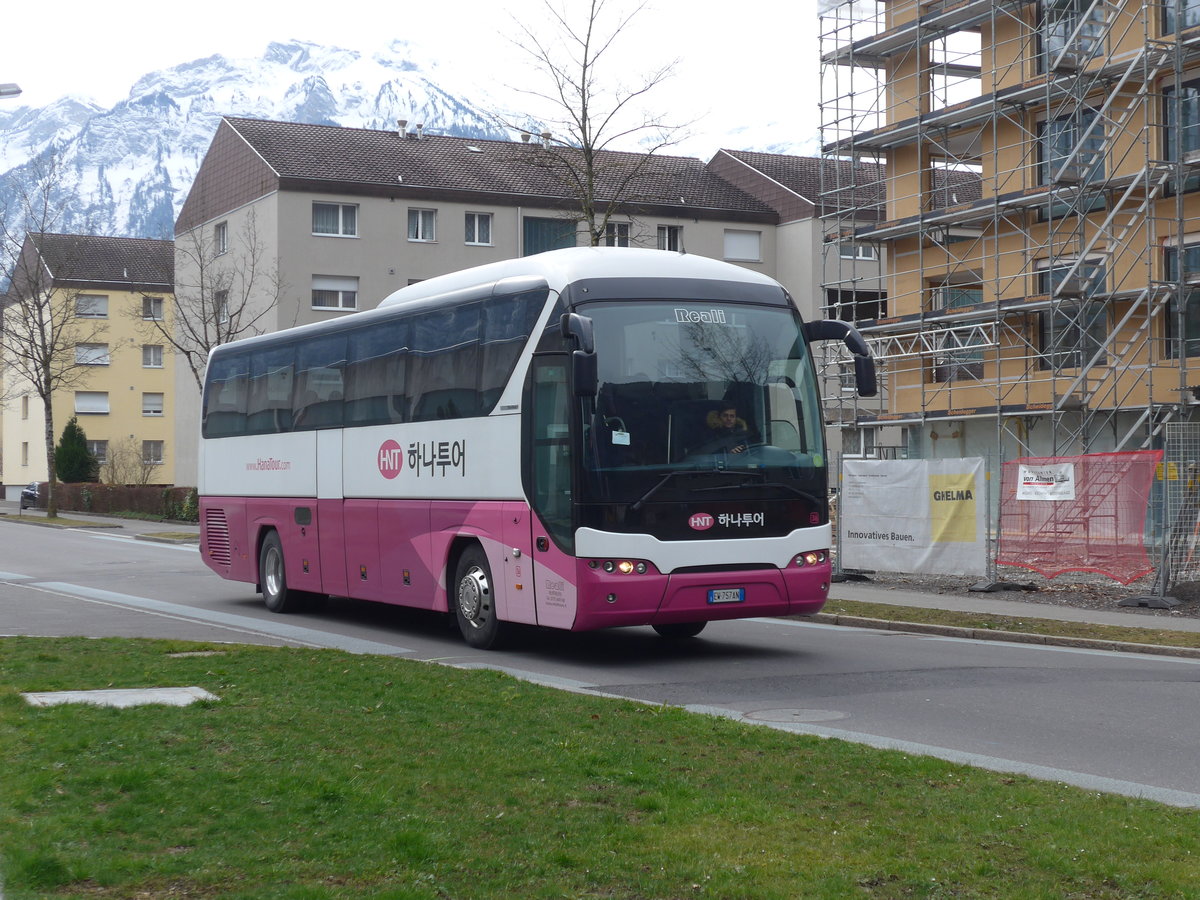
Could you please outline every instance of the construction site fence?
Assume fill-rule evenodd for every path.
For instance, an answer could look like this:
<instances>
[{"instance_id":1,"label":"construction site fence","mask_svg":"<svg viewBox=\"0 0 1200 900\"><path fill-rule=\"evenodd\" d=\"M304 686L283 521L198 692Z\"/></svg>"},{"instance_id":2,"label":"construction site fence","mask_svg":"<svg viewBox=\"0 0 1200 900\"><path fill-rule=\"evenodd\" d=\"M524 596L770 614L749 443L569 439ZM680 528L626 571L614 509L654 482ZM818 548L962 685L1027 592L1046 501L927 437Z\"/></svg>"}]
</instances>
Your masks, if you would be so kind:
<instances>
[{"instance_id":1,"label":"construction site fence","mask_svg":"<svg viewBox=\"0 0 1200 900\"><path fill-rule=\"evenodd\" d=\"M1178 585L1200 580L1200 425L1172 422L1162 430L1159 448L1117 453L1002 459L998 453L954 460L875 460L839 455L831 507L835 536L834 573L836 579L873 574L946 574L979 577L981 586L1002 586L1001 573L1020 567L1052 578L1069 573L1091 572L1125 585L1144 585L1154 576L1150 596L1165 597Z\"/></svg>"}]
</instances>

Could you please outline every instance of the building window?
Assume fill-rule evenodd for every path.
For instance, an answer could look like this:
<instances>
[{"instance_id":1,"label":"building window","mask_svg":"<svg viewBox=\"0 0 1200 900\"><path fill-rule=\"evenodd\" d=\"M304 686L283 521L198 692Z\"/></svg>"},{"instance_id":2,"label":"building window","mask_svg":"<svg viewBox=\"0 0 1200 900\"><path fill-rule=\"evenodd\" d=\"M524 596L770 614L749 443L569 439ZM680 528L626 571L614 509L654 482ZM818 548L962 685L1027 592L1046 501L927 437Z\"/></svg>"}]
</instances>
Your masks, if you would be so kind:
<instances>
[{"instance_id":1,"label":"building window","mask_svg":"<svg viewBox=\"0 0 1200 900\"><path fill-rule=\"evenodd\" d=\"M467 212L465 216L465 243L475 245L492 245L492 215L488 213L477 213Z\"/></svg>"},{"instance_id":2,"label":"building window","mask_svg":"<svg viewBox=\"0 0 1200 900\"><path fill-rule=\"evenodd\" d=\"M1163 120L1165 124L1163 135L1163 158L1172 161L1182 160L1191 163L1197 161L1200 149L1200 81L1182 84L1177 92L1173 86L1163 88Z\"/></svg>"},{"instance_id":3,"label":"building window","mask_svg":"<svg viewBox=\"0 0 1200 900\"><path fill-rule=\"evenodd\" d=\"M162 416L164 409L164 397L163 393L142 393L142 416Z\"/></svg>"},{"instance_id":4,"label":"building window","mask_svg":"<svg viewBox=\"0 0 1200 900\"><path fill-rule=\"evenodd\" d=\"M762 261L761 244L761 232L741 230L727 229L724 233L724 259L732 261L741 261L758 262Z\"/></svg>"},{"instance_id":5,"label":"building window","mask_svg":"<svg viewBox=\"0 0 1200 900\"><path fill-rule=\"evenodd\" d=\"M82 415L109 414L109 397L108 392L88 391L75 391L74 413Z\"/></svg>"},{"instance_id":6,"label":"building window","mask_svg":"<svg viewBox=\"0 0 1200 900\"><path fill-rule=\"evenodd\" d=\"M86 443L88 451L95 459L98 465L102 465L106 464L108 460L108 440L92 440L88 439Z\"/></svg>"},{"instance_id":7,"label":"building window","mask_svg":"<svg viewBox=\"0 0 1200 900\"><path fill-rule=\"evenodd\" d=\"M874 457L876 453L875 444L876 432L871 428L848 428L842 429L842 439L843 455L851 457Z\"/></svg>"},{"instance_id":8,"label":"building window","mask_svg":"<svg viewBox=\"0 0 1200 900\"><path fill-rule=\"evenodd\" d=\"M96 366L106 366L110 365L109 345L101 343L77 344L75 350L75 360L77 365Z\"/></svg>"},{"instance_id":9,"label":"building window","mask_svg":"<svg viewBox=\"0 0 1200 900\"><path fill-rule=\"evenodd\" d=\"M142 320L148 320L161 321L163 318L163 299L159 297L142 297Z\"/></svg>"},{"instance_id":10,"label":"building window","mask_svg":"<svg viewBox=\"0 0 1200 900\"><path fill-rule=\"evenodd\" d=\"M214 256L219 256L228 252L228 222L222 222L214 225Z\"/></svg>"},{"instance_id":11,"label":"building window","mask_svg":"<svg viewBox=\"0 0 1200 900\"><path fill-rule=\"evenodd\" d=\"M29 466L29 446L28 442L22 442L21 447L21 466Z\"/></svg>"},{"instance_id":12,"label":"building window","mask_svg":"<svg viewBox=\"0 0 1200 900\"><path fill-rule=\"evenodd\" d=\"M29 396L26 394L21 396L21 416L22 420L27 420L29 417L29 410L30 400Z\"/></svg>"},{"instance_id":13,"label":"building window","mask_svg":"<svg viewBox=\"0 0 1200 900\"><path fill-rule=\"evenodd\" d=\"M220 324L227 324L230 320L229 304L228 299L229 295L227 290L216 290L213 295L213 305L217 323Z\"/></svg>"},{"instance_id":14,"label":"building window","mask_svg":"<svg viewBox=\"0 0 1200 900\"><path fill-rule=\"evenodd\" d=\"M1057 64L1059 70L1072 70L1080 67L1103 50L1103 36L1106 28L1104 8L1087 0L1044 0L1041 32L1042 58L1040 62L1043 71L1048 71Z\"/></svg>"},{"instance_id":15,"label":"building window","mask_svg":"<svg viewBox=\"0 0 1200 900\"><path fill-rule=\"evenodd\" d=\"M839 258L846 259L868 261L878 260L878 250L873 244L853 241L844 241L839 243Z\"/></svg>"},{"instance_id":16,"label":"building window","mask_svg":"<svg viewBox=\"0 0 1200 900\"><path fill-rule=\"evenodd\" d=\"M312 279L312 309L351 310L357 309L358 277L314 275Z\"/></svg>"},{"instance_id":17,"label":"building window","mask_svg":"<svg viewBox=\"0 0 1200 900\"><path fill-rule=\"evenodd\" d=\"M1164 265L1165 277L1168 282L1182 282L1170 299L1163 322L1163 330L1165 341L1165 357L1171 359L1200 356L1200 245L1183 247L1182 254L1177 247L1166 247ZM1179 263L1182 255L1182 270Z\"/></svg>"},{"instance_id":18,"label":"building window","mask_svg":"<svg viewBox=\"0 0 1200 900\"><path fill-rule=\"evenodd\" d=\"M163 349L162 345L142 345L142 368L163 368Z\"/></svg>"},{"instance_id":19,"label":"building window","mask_svg":"<svg viewBox=\"0 0 1200 900\"><path fill-rule=\"evenodd\" d=\"M144 440L142 443L142 460L144 465L158 465L163 463L164 443L162 440Z\"/></svg>"},{"instance_id":20,"label":"building window","mask_svg":"<svg viewBox=\"0 0 1200 900\"><path fill-rule=\"evenodd\" d=\"M93 295L81 294L76 297L76 316L82 318L107 318L108 310L108 297L104 295Z\"/></svg>"},{"instance_id":21,"label":"building window","mask_svg":"<svg viewBox=\"0 0 1200 900\"><path fill-rule=\"evenodd\" d=\"M676 225L660 225L657 229L657 247L661 250L675 252L680 252L683 247L682 235L683 227Z\"/></svg>"},{"instance_id":22,"label":"building window","mask_svg":"<svg viewBox=\"0 0 1200 900\"><path fill-rule=\"evenodd\" d=\"M408 240L420 242L436 242L436 211L427 209L408 209Z\"/></svg>"},{"instance_id":23,"label":"building window","mask_svg":"<svg viewBox=\"0 0 1200 900\"><path fill-rule=\"evenodd\" d=\"M349 204L325 203L313 203L312 216L312 233L315 235L357 237L357 205Z\"/></svg>"},{"instance_id":24,"label":"building window","mask_svg":"<svg viewBox=\"0 0 1200 900\"><path fill-rule=\"evenodd\" d=\"M577 224L574 220L533 217L525 217L522 221L522 255L527 256L556 249L573 247L577 245Z\"/></svg>"},{"instance_id":25,"label":"building window","mask_svg":"<svg viewBox=\"0 0 1200 900\"><path fill-rule=\"evenodd\" d=\"M1089 184L1102 180L1105 175L1105 141L1104 126L1094 110L1084 110L1039 124L1039 138L1040 183L1046 185L1058 183L1071 184Z\"/></svg>"},{"instance_id":26,"label":"building window","mask_svg":"<svg viewBox=\"0 0 1200 900\"><path fill-rule=\"evenodd\" d=\"M610 222L605 225L604 245L611 247L629 247L630 227L628 223L614 223Z\"/></svg>"},{"instance_id":27,"label":"building window","mask_svg":"<svg viewBox=\"0 0 1200 900\"><path fill-rule=\"evenodd\" d=\"M1096 358L1096 363L1103 364L1105 360L1097 355L1106 341L1108 329L1107 307L1103 301L1090 299L1106 291L1106 277L1104 265L1100 260L1090 261L1077 265L1074 260L1061 260L1038 271L1038 289L1040 293L1057 296L1061 299L1056 309L1039 314L1039 368L1045 370L1080 369Z\"/></svg>"},{"instance_id":28,"label":"building window","mask_svg":"<svg viewBox=\"0 0 1200 900\"><path fill-rule=\"evenodd\" d=\"M886 318L886 294L878 291L829 290L826 294L827 304L827 317L856 323Z\"/></svg>"},{"instance_id":29,"label":"building window","mask_svg":"<svg viewBox=\"0 0 1200 900\"><path fill-rule=\"evenodd\" d=\"M1181 30L1188 29L1200 24L1200 0L1183 0L1180 12L1180 22L1176 22L1176 7L1174 3L1167 3L1163 5L1163 30L1165 34L1171 34Z\"/></svg>"}]
</instances>

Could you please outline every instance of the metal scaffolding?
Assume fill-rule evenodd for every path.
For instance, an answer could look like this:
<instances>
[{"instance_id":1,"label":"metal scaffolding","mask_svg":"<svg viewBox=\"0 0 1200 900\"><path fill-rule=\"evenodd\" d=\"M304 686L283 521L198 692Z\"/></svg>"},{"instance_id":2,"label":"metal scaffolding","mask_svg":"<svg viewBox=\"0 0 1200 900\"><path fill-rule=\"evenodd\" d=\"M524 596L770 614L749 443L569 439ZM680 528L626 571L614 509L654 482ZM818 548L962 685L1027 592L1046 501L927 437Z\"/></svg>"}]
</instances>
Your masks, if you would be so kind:
<instances>
[{"instance_id":1,"label":"metal scaffolding","mask_svg":"<svg viewBox=\"0 0 1200 900\"><path fill-rule=\"evenodd\" d=\"M847 0L827 6L821 21L822 194L827 215L827 313L861 308L847 302L864 254L844 252L845 245L870 246L886 263L887 297L874 318L856 317L885 374L886 410L863 409L849 392L830 395L831 421L869 427L906 424L913 456L927 454L929 425L952 421L966 451L999 449L1004 457L1061 455L1155 447L1166 422L1191 420L1200 398L1200 374L1188 372L1200 358L1200 224L1200 154L1200 1L1016 0ZM879 197L873 209L864 208L862 198ZM845 364L831 354L827 366Z\"/></svg>"}]
</instances>

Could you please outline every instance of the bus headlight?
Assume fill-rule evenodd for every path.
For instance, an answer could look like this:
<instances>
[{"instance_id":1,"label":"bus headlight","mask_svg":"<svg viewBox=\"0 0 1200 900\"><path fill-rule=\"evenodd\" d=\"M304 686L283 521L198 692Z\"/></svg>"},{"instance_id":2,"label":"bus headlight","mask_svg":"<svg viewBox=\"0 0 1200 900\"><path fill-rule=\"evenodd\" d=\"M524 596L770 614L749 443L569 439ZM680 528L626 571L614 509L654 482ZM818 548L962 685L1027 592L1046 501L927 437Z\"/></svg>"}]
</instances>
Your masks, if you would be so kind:
<instances>
[{"instance_id":1,"label":"bus headlight","mask_svg":"<svg viewBox=\"0 0 1200 900\"><path fill-rule=\"evenodd\" d=\"M625 560L590 560L588 564L590 568L594 569L598 568L609 574L617 573L623 575L634 574L643 575L648 572L648 565L645 561Z\"/></svg>"},{"instance_id":2,"label":"bus headlight","mask_svg":"<svg viewBox=\"0 0 1200 900\"><path fill-rule=\"evenodd\" d=\"M797 567L801 567L823 564L829 559L828 550L818 550L816 551L810 551L800 554L795 557L794 562Z\"/></svg>"}]
</instances>

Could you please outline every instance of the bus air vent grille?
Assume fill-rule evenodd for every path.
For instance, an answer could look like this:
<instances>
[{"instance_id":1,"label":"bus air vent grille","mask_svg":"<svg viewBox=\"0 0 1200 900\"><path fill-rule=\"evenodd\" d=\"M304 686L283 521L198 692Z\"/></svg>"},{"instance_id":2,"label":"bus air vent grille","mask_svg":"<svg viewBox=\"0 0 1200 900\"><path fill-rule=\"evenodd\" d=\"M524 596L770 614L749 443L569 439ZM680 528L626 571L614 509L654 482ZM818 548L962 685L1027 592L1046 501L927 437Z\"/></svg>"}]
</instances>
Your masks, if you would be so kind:
<instances>
[{"instance_id":1,"label":"bus air vent grille","mask_svg":"<svg viewBox=\"0 0 1200 900\"><path fill-rule=\"evenodd\" d=\"M214 563L225 566L231 565L231 546L229 529L224 509L207 509L205 515L205 531L207 539L207 551L210 558Z\"/></svg>"}]
</instances>

